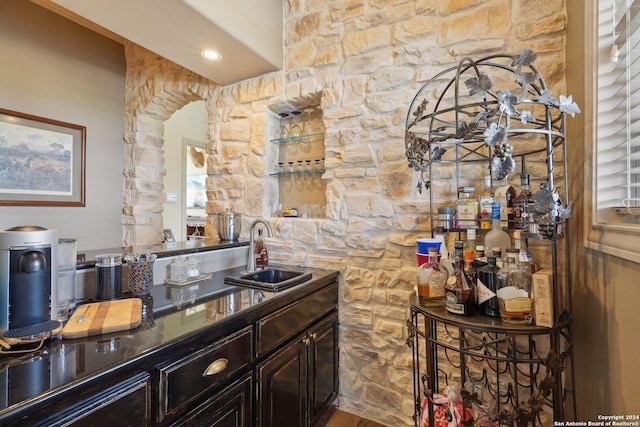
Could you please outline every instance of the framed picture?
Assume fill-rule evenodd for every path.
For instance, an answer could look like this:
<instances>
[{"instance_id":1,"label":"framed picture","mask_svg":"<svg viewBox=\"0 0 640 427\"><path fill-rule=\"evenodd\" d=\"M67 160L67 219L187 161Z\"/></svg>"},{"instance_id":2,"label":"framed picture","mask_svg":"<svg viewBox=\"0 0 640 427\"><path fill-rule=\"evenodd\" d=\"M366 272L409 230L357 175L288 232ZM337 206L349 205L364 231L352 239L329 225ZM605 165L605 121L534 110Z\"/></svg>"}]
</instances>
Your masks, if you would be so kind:
<instances>
[{"instance_id":1,"label":"framed picture","mask_svg":"<svg viewBox=\"0 0 640 427\"><path fill-rule=\"evenodd\" d=\"M171 229L164 229L164 238L165 242L175 242L175 239L173 233Z\"/></svg>"},{"instance_id":2,"label":"framed picture","mask_svg":"<svg viewBox=\"0 0 640 427\"><path fill-rule=\"evenodd\" d=\"M85 206L85 161L86 127L2 109L0 107L0 205L47 206Z\"/></svg>"}]
</instances>

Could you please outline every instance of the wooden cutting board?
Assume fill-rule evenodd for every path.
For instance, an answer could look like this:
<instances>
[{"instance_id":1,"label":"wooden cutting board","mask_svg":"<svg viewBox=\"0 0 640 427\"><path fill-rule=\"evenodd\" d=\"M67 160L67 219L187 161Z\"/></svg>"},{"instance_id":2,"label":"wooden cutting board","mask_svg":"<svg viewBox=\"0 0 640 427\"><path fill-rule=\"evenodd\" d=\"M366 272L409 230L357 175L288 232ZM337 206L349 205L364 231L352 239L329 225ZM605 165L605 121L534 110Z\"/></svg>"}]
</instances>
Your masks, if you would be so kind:
<instances>
[{"instance_id":1,"label":"wooden cutting board","mask_svg":"<svg viewBox=\"0 0 640 427\"><path fill-rule=\"evenodd\" d=\"M142 300L139 298L130 298L126 299L85 304L78 307L73 314L68 320L62 331L63 338L71 339L126 330L135 328L141 324L142 310Z\"/></svg>"}]
</instances>

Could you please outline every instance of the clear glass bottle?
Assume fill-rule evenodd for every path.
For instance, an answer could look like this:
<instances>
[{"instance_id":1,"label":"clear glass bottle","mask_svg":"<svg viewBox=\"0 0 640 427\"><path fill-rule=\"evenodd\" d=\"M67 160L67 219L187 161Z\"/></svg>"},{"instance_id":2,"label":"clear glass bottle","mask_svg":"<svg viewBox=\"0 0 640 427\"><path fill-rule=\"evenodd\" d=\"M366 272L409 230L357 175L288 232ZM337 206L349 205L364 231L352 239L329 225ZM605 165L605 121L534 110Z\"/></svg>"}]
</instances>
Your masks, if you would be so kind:
<instances>
[{"instance_id":1,"label":"clear glass bottle","mask_svg":"<svg viewBox=\"0 0 640 427\"><path fill-rule=\"evenodd\" d=\"M500 213L501 227L504 229L514 229L514 201L516 197L515 189L508 182L508 176L506 176L500 186L494 192L495 201L499 202L501 208Z\"/></svg>"},{"instance_id":2,"label":"clear glass bottle","mask_svg":"<svg viewBox=\"0 0 640 427\"><path fill-rule=\"evenodd\" d=\"M478 207L479 211L478 216L479 229L489 230L492 225L491 214L493 202L495 202L494 191L492 187L492 179L490 173L484 176L484 187L478 198Z\"/></svg>"},{"instance_id":3,"label":"clear glass bottle","mask_svg":"<svg viewBox=\"0 0 640 427\"><path fill-rule=\"evenodd\" d=\"M504 263L497 275L497 289L496 291L500 313L502 320L507 323L528 324L532 323L533 317L532 278L531 273L518 265L518 251L510 248L504 258Z\"/></svg>"},{"instance_id":4,"label":"clear glass bottle","mask_svg":"<svg viewBox=\"0 0 640 427\"><path fill-rule=\"evenodd\" d=\"M265 269L268 265L268 251L266 243L262 234L262 229L258 229L258 236L254 243L255 265L257 269Z\"/></svg>"},{"instance_id":5,"label":"clear glass bottle","mask_svg":"<svg viewBox=\"0 0 640 427\"><path fill-rule=\"evenodd\" d=\"M532 274L534 273L534 264L533 259L527 248L526 241L522 239L520 230L516 230L514 233L514 249L518 251L519 255L518 257L518 261L523 267L527 266Z\"/></svg>"},{"instance_id":6,"label":"clear glass bottle","mask_svg":"<svg viewBox=\"0 0 640 427\"><path fill-rule=\"evenodd\" d=\"M466 239L464 243L463 250L463 255L465 262L471 261L475 258L476 240L476 229L468 229L466 232Z\"/></svg>"},{"instance_id":7,"label":"clear glass bottle","mask_svg":"<svg viewBox=\"0 0 640 427\"><path fill-rule=\"evenodd\" d=\"M500 269L497 267L496 258L494 255L487 258L487 264L478 268L477 272L476 289L476 300L478 311L482 314L492 317L500 317L500 312L496 293L497 289L497 275Z\"/></svg>"},{"instance_id":8,"label":"clear glass bottle","mask_svg":"<svg viewBox=\"0 0 640 427\"><path fill-rule=\"evenodd\" d=\"M458 198L455 204L455 228L462 229L477 228L478 203L476 199L469 196L476 191L473 187L466 187L458 187Z\"/></svg>"},{"instance_id":9,"label":"clear glass bottle","mask_svg":"<svg viewBox=\"0 0 640 427\"><path fill-rule=\"evenodd\" d=\"M464 270L463 249L463 241L455 241L454 257L455 261L453 274L447 279L447 283L445 289L445 304L447 311L451 313L465 316L469 316L473 315L475 307L475 298L474 285L469 279Z\"/></svg>"},{"instance_id":10,"label":"clear glass bottle","mask_svg":"<svg viewBox=\"0 0 640 427\"><path fill-rule=\"evenodd\" d=\"M530 177L527 173L520 176L521 180L521 185L520 192L514 200L514 212L513 229L527 230L529 222L528 209L529 204L533 203L533 196L530 187Z\"/></svg>"},{"instance_id":11,"label":"clear glass bottle","mask_svg":"<svg viewBox=\"0 0 640 427\"><path fill-rule=\"evenodd\" d=\"M500 223L500 206L498 202L494 202L492 206L492 229L484 236L484 245L488 256L492 256L493 248L499 247L503 254L507 248L511 248L511 239L508 233L502 230Z\"/></svg>"},{"instance_id":12,"label":"clear glass bottle","mask_svg":"<svg viewBox=\"0 0 640 427\"><path fill-rule=\"evenodd\" d=\"M430 248L429 251L428 261L418 267L417 272L417 284L419 301L422 306L431 307L444 305L445 289L447 279L447 275L440 267L438 260L438 254L436 248Z\"/></svg>"}]
</instances>

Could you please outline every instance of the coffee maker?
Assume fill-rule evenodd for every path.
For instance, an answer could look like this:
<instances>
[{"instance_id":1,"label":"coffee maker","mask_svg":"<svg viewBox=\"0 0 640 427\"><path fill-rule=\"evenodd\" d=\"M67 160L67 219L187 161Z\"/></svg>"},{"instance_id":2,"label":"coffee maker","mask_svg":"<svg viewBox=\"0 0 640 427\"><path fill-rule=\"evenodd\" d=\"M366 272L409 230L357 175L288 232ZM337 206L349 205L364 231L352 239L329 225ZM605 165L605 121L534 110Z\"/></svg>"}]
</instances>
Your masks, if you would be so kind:
<instances>
[{"instance_id":1,"label":"coffee maker","mask_svg":"<svg viewBox=\"0 0 640 427\"><path fill-rule=\"evenodd\" d=\"M57 230L50 230L36 226L19 226L0 232L0 337L9 344L18 343L23 339L27 342L31 339L41 339L60 327L61 323L57 321L57 256L58 234Z\"/></svg>"}]
</instances>

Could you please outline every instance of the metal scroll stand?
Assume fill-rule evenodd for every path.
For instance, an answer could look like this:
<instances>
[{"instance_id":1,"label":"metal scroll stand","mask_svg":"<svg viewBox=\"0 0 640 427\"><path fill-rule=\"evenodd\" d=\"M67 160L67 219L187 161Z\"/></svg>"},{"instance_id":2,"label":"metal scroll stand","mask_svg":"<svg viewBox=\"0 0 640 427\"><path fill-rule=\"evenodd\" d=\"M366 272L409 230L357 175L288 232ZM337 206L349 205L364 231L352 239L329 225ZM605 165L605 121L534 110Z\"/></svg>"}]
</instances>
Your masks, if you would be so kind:
<instances>
[{"instance_id":1,"label":"metal scroll stand","mask_svg":"<svg viewBox=\"0 0 640 427\"><path fill-rule=\"evenodd\" d=\"M411 299L411 318L407 321L408 333L407 343L412 349L414 370L415 426L419 425L421 415L434 425L434 409L440 406L436 401L448 385L474 384L487 401L486 416L505 425L546 425L551 415L554 420L575 419L576 403L574 392L572 314L568 218L571 204L568 200L567 164L565 144L564 115L580 112L570 98L554 98L533 64L537 56L528 49L517 55L494 55L475 60L466 57L456 66L446 69L427 82L414 97L407 117L405 142L408 164L418 173L417 192L429 191L432 227L437 203L434 199L433 183L438 183L439 200L457 197L445 192L459 187L472 178L467 170L487 170L476 165L489 166L492 175L500 180L516 169L516 159L539 173L544 170L540 190L535 193L531 219L539 232L523 234L525 238L548 242L549 261L553 274L554 325L550 328L539 326L509 324L477 314L469 319L451 315L443 308L423 308L413 295ZM470 398L462 403L471 406L479 404ZM453 182L448 185L444 182L450 175ZM468 92L463 94L462 85L466 86ZM553 163L561 165L557 171Z\"/></svg>"}]
</instances>

